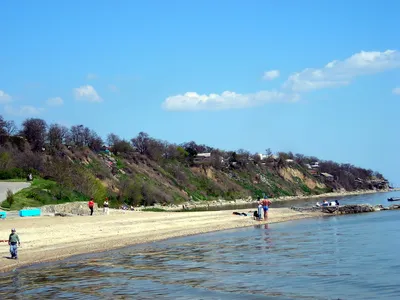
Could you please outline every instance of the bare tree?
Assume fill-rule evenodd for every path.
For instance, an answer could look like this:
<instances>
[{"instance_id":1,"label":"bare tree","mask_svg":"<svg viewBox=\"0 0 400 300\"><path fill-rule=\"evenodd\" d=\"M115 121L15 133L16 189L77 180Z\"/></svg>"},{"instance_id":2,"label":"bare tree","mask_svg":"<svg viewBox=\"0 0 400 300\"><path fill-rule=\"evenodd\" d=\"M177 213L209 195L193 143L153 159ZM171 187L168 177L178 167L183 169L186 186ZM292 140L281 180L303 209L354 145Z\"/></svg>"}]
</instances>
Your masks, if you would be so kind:
<instances>
[{"instance_id":1,"label":"bare tree","mask_svg":"<svg viewBox=\"0 0 400 300\"><path fill-rule=\"evenodd\" d=\"M0 114L0 135L5 135L6 133L5 127L6 123L6 122Z\"/></svg>"},{"instance_id":2,"label":"bare tree","mask_svg":"<svg viewBox=\"0 0 400 300\"><path fill-rule=\"evenodd\" d=\"M131 141L133 146L136 147L137 151L142 154L146 154L147 150L148 150L150 138L148 134L143 132L140 132L137 137L132 139Z\"/></svg>"},{"instance_id":3,"label":"bare tree","mask_svg":"<svg viewBox=\"0 0 400 300\"><path fill-rule=\"evenodd\" d=\"M180 151L179 153L178 148L176 145L165 142L164 145L164 153L163 155L165 159L176 159L180 157Z\"/></svg>"},{"instance_id":4,"label":"bare tree","mask_svg":"<svg viewBox=\"0 0 400 300\"><path fill-rule=\"evenodd\" d=\"M158 140L150 138L147 142L147 145L145 155L146 155L151 159L155 161L159 161L162 159L165 152L165 144L162 142Z\"/></svg>"},{"instance_id":5,"label":"bare tree","mask_svg":"<svg viewBox=\"0 0 400 300\"><path fill-rule=\"evenodd\" d=\"M76 126L72 126L70 130L70 137L71 141L75 146L82 147L84 146L84 126L82 125L74 125Z\"/></svg>"},{"instance_id":6,"label":"bare tree","mask_svg":"<svg viewBox=\"0 0 400 300\"><path fill-rule=\"evenodd\" d=\"M261 162L261 158L259 154L253 154L252 158L255 164L259 164Z\"/></svg>"},{"instance_id":7,"label":"bare tree","mask_svg":"<svg viewBox=\"0 0 400 300\"><path fill-rule=\"evenodd\" d=\"M297 153L296 155L295 153L295 161L300 164L306 163L305 162L305 156L302 154Z\"/></svg>"},{"instance_id":8,"label":"bare tree","mask_svg":"<svg viewBox=\"0 0 400 300\"><path fill-rule=\"evenodd\" d=\"M113 133L109 133L111 134L108 134L107 138L107 142L108 146L113 147L118 143L121 142L121 138L117 135Z\"/></svg>"},{"instance_id":9,"label":"bare tree","mask_svg":"<svg viewBox=\"0 0 400 300\"><path fill-rule=\"evenodd\" d=\"M83 145L85 146L89 146L90 143L92 138L92 133L93 133L88 127L84 127L83 130Z\"/></svg>"},{"instance_id":10,"label":"bare tree","mask_svg":"<svg viewBox=\"0 0 400 300\"><path fill-rule=\"evenodd\" d=\"M102 139L97 133L92 130L93 131L90 131L88 139L88 144L87 144L90 149L94 151L100 151L103 146L103 141Z\"/></svg>"},{"instance_id":11,"label":"bare tree","mask_svg":"<svg viewBox=\"0 0 400 300\"><path fill-rule=\"evenodd\" d=\"M69 131L67 127L57 124L51 124L49 128L48 135L48 141L50 145L50 147L54 148L59 149L65 141L68 135Z\"/></svg>"},{"instance_id":12,"label":"bare tree","mask_svg":"<svg viewBox=\"0 0 400 300\"><path fill-rule=\"evenodd\" d=\"M113 153L117 154L120 153L129 153L133 151L132 145L127 141L126 140L122 140L120 141L115 143L113 147L112 148Z\"/></svg>"},{"instance_id":13,"label":"bare tree","mask_svg":"<svg viewBox=\"0 0 400 300\"><path fill-rule=\"evenodd\" d=\"M17 132L17 128L14 121L10 120L11 121L4 120L4 119L0 114L0 135L12 135L16 133Z\"/></svg>"},{"instance_id":14,"label":"bare tree","mask_svg":"<svg viewBox=\"0 0 400 300\"><path fill-rule=\"evenodd\" d=\"M97 134L93 131L83 125L74 125L76 126L72 126L70 131L71 137L71 141L75 146L80 147L88 146L93 143L95 139L98 143L100 140Z\"/></svg>"},{"instance_id":15,"label":"bare tree","mask_svg":"<svg viewBox=\"0 0 400 300\"><path fill-rule=\"evenodd\" d=\"M14 121L12 120L8 120L10 121L6 121L5 127L4 127L8 135L13 135L17 133L18 131L18 129Z\"/></svg>"},{"instance_id":16,"label":"bare tree","mask_svg":"<svg viewBox=\"0 0 400 300\"><path fill-rule=\"evenodd\" d=\"M223 158L223 154L220 150L216 150L212 152L211 159L211 166L212 166L216 169L221 169L223 166L222 160Z\"/></svg>"},{"instance_id":17,"label":"bare tree","mask_svg":"<svg viewBox=\"0 0 400 300\"><path fill-rule=\"evenodd\" d=\"M47 129L47 125L45 121L41 119L37 118L31 118L26 120L25 120L22 125L21 135L23 135L31 145L33 151L39 151L44 147L46 139Z\"/></svg>"}]
</instances>

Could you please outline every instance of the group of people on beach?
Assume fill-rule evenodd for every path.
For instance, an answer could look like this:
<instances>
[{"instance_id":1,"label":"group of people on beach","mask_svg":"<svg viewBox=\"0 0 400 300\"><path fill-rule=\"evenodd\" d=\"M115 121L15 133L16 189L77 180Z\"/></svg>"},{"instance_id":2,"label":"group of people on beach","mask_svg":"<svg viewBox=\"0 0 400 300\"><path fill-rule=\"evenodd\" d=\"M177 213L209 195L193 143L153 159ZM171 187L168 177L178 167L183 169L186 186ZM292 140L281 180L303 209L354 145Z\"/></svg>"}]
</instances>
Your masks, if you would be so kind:
<instances>
[{"instance_id":1,"label":"group of people on beach","mask_svg":"<svg viewBox=\"0 0 400 300\"><path fill-rule=\"evenodd\" d=\"M268 218L268 211L270 206L272 202L266 197L268 196L264 196L264 197L261 201L260 197L257 197L258 208L257 211L254 212L254 219L257 220L261 221L262 220L267 220Z\"/></svg>"},{"instance_id":2,"label":"group of people on beach","mask_svg":"<svg viewBox=\"0 0 400 300\"><path fill-rule=\"evenodd\" d=\"M325 200L321 203L317 202L316 205L318 207L334 206L338 206L340 205L338 201L338 200L333 201L329 202L326 200Z\"/></svg>"},{"instance_id":3,"label":"group of people on beach","mask_svg":"<svg viewBox=\"0 0 400 300\"><path fill-rule=\"evenodd\" d=\"M109 215L109 206L108 197L106 197L104 202L103 203L103 214L108 215ZM88 203L88 206L90 210L90 214L92 217L94 210L94 198L92 197Z\"/></svg>"}]
</instances>

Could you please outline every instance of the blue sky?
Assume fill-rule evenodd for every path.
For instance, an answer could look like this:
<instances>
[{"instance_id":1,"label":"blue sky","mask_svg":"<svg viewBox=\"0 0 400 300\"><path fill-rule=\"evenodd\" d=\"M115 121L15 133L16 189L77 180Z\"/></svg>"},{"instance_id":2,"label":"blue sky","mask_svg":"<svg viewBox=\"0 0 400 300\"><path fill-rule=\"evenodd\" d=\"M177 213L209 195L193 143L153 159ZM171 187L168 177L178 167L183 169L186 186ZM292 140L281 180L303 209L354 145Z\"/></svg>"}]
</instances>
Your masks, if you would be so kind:
<instances>
[{"instance_id":1,"label":"blue sky","mask_svg":"<svg viewBox=\"0 0 400 300\"><path fill-rule=\"evenodd\" d=\"M227 150L244 148L254 152L263 152L267 148L277 151L291 151L379 170L396 184L400 185L399 133L400 95L400 22L398 1L174 1L87 1L3 1L0 5L2 16L0 20L0 113L7 119L12 119L19 123L27 117L38 117L66 125L85 124L104 137L111 131L129 139L142 130L154 137L177 143L193 140Z\"/></svg>"}]
</instances>

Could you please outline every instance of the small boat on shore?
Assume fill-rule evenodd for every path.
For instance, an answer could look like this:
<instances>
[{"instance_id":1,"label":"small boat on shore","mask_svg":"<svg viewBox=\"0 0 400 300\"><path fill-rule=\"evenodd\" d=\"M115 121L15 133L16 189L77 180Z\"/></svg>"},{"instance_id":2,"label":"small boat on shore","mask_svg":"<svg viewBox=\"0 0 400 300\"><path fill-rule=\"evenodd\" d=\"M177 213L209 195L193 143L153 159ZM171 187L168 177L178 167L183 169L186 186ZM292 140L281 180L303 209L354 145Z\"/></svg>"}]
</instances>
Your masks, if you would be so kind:
<instances>
[{"instance_id":1,"label":"small boat on shore","mask_svg":"<svg viewBox=\"0 0 400 300\"><path fill-rule=\"evenodd\" d=\"M397 198L391 197L393 198L388 198L388 201L392 201L390 202L395 201L400 201L400 197L395 197Z\"/></svg>"}]
</instances>

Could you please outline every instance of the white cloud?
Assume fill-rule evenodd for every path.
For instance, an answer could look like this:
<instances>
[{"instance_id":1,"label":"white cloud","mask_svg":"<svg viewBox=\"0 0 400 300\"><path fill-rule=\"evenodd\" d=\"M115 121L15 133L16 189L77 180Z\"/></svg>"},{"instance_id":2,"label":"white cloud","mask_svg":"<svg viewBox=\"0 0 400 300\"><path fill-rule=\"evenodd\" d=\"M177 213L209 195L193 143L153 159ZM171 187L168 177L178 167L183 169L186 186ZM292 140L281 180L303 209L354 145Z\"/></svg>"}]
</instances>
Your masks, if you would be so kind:
<instances>
[{"instance_id":1,"label":"white cloud","mask_svg":"<svg viewBox=\"0 0 400 300\"><path fill-rule=\"evenodd\" d=\"M93 73L89 73L87 76L87 79L90 80L94 80L98 78L98 75Z\"/></svg>"},{"instance_id":2,"label":"white cloud","mask_svg":"<svg viewBox=\"0 0 400 300\"><path fill-rule=\"evenodd\" d=\"M118 92L119 90L117 86L113 84L109 84L108 87L108 89L112 92Z\"/></svg>"},{"instance_id":3,"label":"white cloud","mask_svg":"<svg viewBox=\"0 0 400 300\"><path fill-rule=\"evenodd\" d=\"M400 67L400 53L395 50L387 50L383 52L372 51L370 52L361 51L342 61L336 60L328 63L323 68L317 69L308 68L298 73L292 74L285 83L284 87L289 88L296 92L302 92L319 89L338 86L348 85L351 81L353 79L359 76L377 73Z\"/></svg>"},{"instance_id":4,"label":"white cloud","mask_svg":"<svg viewBox=\"0 0 400 300\"><path fill-rule=\"evenodd\" d=\"M237 108L241 108L258 106L266 103L277 102L294 102L299 99L299 95L289 95L281 92L273 91L261 91L256 93L246 94L239 94L234 92L226 91L221 94L200 95L194 92L188 92L182 95L177 95L169 97L164 101L162 105L164 109L172 111L188 111L211 110L223 110Z\"/></svg>"},{"instance_id":5,"label":"white cloud","mask_svg":"<svg viewBox=\"0 0 400 300\"><path fill-rule=\"evenodd\" d=\"M0 90L0 104L8 103L12 101L12 97L4 92L5 91Z\"/></svg>"},{"instance_id":6,"label":"white cloud","mask_svg":"<svg viewBox=\"0 0 400 300\"><path fill-rule=\"evenodd\" d=\"M78 100L85 100L91 102L102 102L103 100L98 94L94 88L94 87L90 85L85 85L87 86L82 86L78 88L75 88L74 91L75 98Z\"/></svg>"},{"instance_id":7,"label":"white cloud","mask_svg":"<svg viewBox=\"0 0 400 300\"><path fill-rule=\"evenodd\" d=\"M224 110L229 109L259 106L267 103L276 102L297 102L300 98L300 93L324 88L342 86L350 84L353 79L360 76L379 73L397 68L400 68L400 53L395 50L387 50L382 52L374 51L362 51L351 56L343 60L335 60L330 62L323 67L318 69L308 68L300 72L292 74L283 85L283 89L279 91L262 91L246 94L239 94L234 92L226 91L221 94L200 95L195 92L189 92L168 97L162 104L164 109L172 111ZM267 80L271 80L280 76L280 72L277 69L264 72L263 79ZM393 90L393 94L400 94L400 87Z\"/></svg>"},{"instance_id":8,"label":"white cloud","mask_svg":"<svg viewBox=\"0 0 400 300\"><path fill-rule=\"evenodd\" d=\"M279 77L280 75L280 74L279 70L272 70L264 72L263 79L266 80L272 80Z\"/></svg>"},{"instance_id":9,"label":"white cloud","mask_svg":"<svg viewBox=\"0 0 400 300\"><path fill-rule=\"evenodd\" d=\"M4 108L5 112L9 115L20 116L33 116L38 115L45 109L41 108L38 108L33 106L27 105L23 105L18 107L14 107L10 105L6 105Z\"/></svg>"},{"instance_id":10,"label":"white cloud","mask_svg":"<svg viewBox=\"0 0 400 300\"><path fill-rule=\"evenodd\" d=\"M50 98L47 100L47 104L50 106L59 106L63 105L64 102L62 98L60 97L53 97L55 98Z\"/></svg>"}]
</instances>

